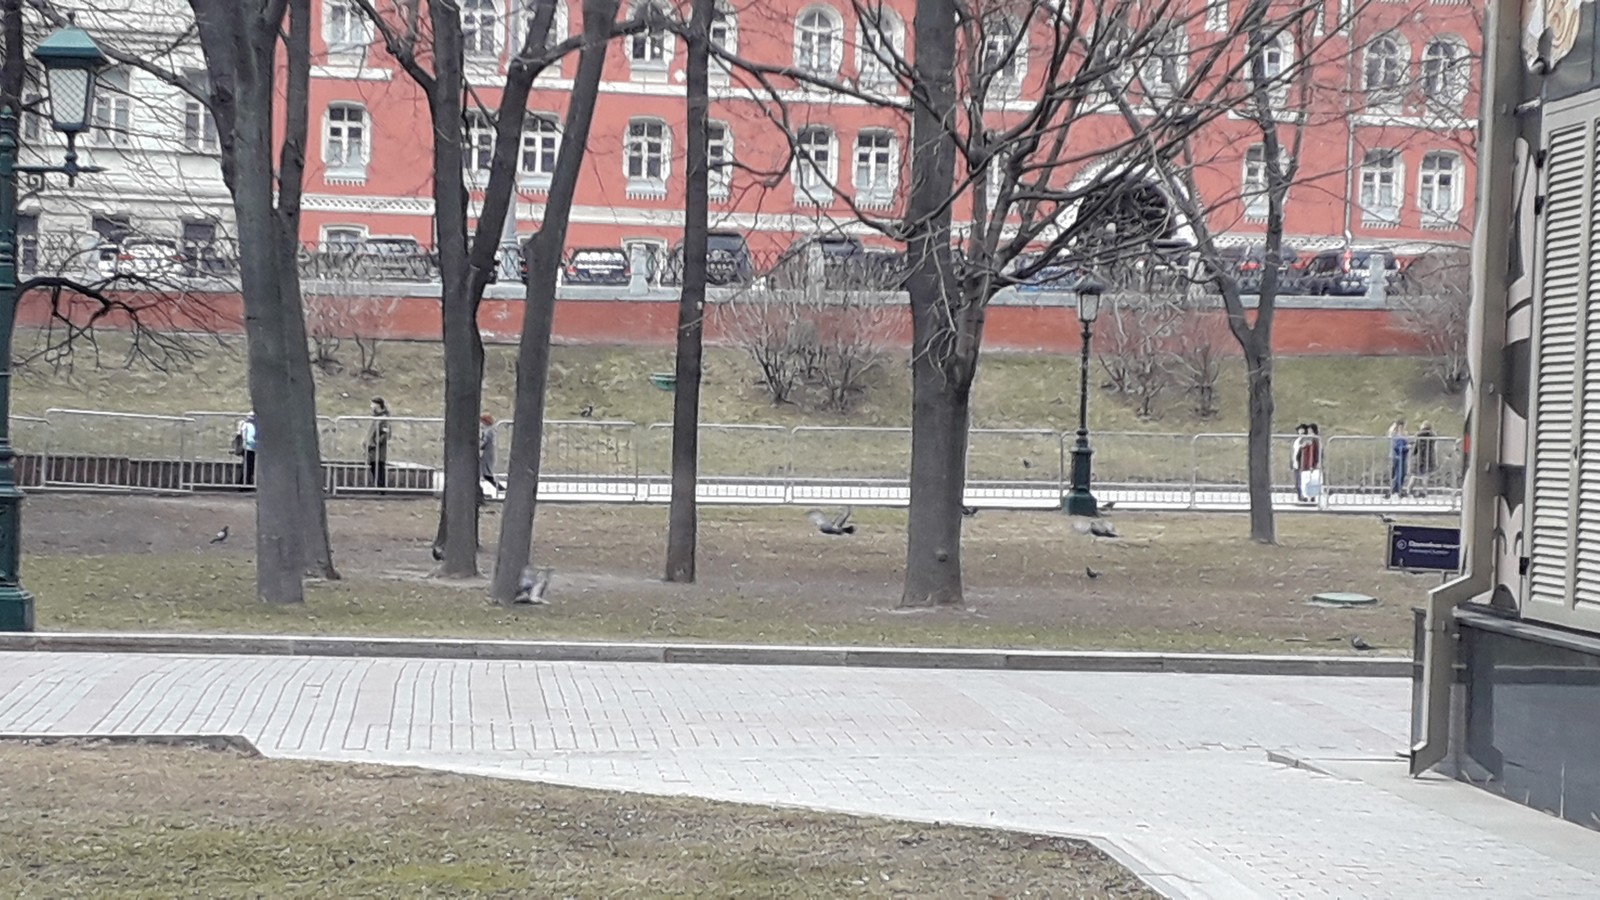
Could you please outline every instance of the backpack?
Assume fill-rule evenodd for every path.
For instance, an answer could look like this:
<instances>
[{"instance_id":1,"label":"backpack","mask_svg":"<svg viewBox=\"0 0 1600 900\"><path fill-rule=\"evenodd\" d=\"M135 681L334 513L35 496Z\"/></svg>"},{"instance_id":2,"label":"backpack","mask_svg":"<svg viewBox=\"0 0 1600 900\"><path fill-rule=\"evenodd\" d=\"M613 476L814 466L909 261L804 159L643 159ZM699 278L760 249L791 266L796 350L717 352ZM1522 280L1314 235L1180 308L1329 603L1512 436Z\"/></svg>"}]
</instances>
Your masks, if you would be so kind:
<instances>
[{"instance_id":1,"label":"backpack","mask_svg":"<svg viewBox=\"0 0 1600 900\"><path fill-rule=\"evenodd\" d=\"M242 431L236 431L231 440L230 449L231 454L235 456L244 456L244 441Z\"/></svg>"}]
</instances>

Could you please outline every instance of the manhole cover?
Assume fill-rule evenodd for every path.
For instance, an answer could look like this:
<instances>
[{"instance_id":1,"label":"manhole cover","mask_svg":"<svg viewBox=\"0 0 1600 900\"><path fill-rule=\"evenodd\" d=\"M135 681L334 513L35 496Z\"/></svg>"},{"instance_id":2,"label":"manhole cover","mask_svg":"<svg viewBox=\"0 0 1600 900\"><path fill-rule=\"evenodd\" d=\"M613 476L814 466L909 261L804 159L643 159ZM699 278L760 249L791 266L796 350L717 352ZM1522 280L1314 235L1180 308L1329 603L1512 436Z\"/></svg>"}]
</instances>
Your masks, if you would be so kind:
<instances>
[{"instance_id":1,"label":"manhole cover","mask_svg":"<svg viewBox=\"0 0 1600 900\"><path fill-rule=\"evenodd\" d=\"M1378 598L1360 593L1350 592L1333 591L1314 594L1309 602L1316 605L1336 607L1365 606L1377 604Z\"/></svg>"}]
</instances>

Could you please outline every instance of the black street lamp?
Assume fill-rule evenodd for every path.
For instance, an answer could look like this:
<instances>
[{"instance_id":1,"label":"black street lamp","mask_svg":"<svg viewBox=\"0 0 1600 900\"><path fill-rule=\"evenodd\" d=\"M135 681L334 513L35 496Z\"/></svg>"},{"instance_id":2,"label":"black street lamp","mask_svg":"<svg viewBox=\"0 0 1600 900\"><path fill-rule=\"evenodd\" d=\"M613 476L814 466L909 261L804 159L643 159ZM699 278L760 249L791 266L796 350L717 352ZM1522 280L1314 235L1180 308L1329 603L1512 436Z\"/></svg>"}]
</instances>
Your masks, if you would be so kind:
<instances>
[{"instance_id":1,"label":"black street lamp","mask_svg":"<svg viewBox=\"0 0 1600 900\"><path fill-rule=\"evenodd\" d=\"M33 52L47 74L52 127L68 136L64 162L58 166L23 166L16 163L20 146L18 112L9 102L0 109L0 632L34 630L34 599L20 584L20 513L23 496L15 485L15 454L9 439L11 345L18 301L17 180L18 174L66 174L69 185L81 174L98 171L97 167L80 166L75 148L75 137L89 128L93 108L96 73L109 62L86 32L70 23L49 35Z\"/></svg>"},{"instance_id":2,"label":"black street lamp","mask_svg":"<svg viewBox=\"0 0 1600 900\"><path fill-rule=\"evenodd\" d=\"M1092 517L1098 516L1098 504L1091 491L1091 469L1092 451L1090 447L1087 420L1088 389L1090 370L1091 327L1098 315L1105 285L1092 275L1083 275L1075 289L1077 300L1077 316L1081 324L1081 351L1080 370L1079 423L1071 456L1071 479L1070 488L1063 501L1063 510L1072 515Z\"/></svg>"}]
</instances>

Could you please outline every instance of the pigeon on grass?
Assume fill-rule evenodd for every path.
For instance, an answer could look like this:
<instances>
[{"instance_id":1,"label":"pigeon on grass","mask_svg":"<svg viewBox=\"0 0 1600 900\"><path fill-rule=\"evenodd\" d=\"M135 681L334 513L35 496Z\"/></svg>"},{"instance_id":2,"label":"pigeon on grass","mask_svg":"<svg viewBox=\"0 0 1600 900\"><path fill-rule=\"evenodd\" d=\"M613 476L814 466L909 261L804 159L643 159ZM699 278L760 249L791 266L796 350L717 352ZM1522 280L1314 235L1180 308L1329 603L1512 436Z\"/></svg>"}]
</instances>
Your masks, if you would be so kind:
<instances>
[{"instance_id":1,"label":"pigeon on grass","mask_svg":"<svg viewBox=\"0 0 1600 900\"><path fill-rule=\"evenodd\" d=\"M224 542L230 537L230 527L225 525L220 531L216 533L214 537L210 539L209 544L220 544Z\"/></svg>"},{"instance_id":2,"label":"pigeon on grass","mask_svg":"<svg viewBox=\"0 0 1600 900\"><path fill-rule=\"evenodd\" d=\"M850 535L854 534L856 530L855 526L849 523L852 510L848 506L843 508L837 517L831 519L821 511L816 509L809 510L806 515L808 519L822 534L831 536Z\"/></svg>"},{"instance_id":3,"label":"pigeon on grass","mask_svg":"<svg viewBox=\"0 0 1600 900\"><path fill-rule=\"evenodd\" d=\"M532 565L524 568L519 579L518 588L512 602L519 605L545 605L549 603L545 598L553 572L553 567L542 567L535 569Z\"/></svg>"}]
</instances>

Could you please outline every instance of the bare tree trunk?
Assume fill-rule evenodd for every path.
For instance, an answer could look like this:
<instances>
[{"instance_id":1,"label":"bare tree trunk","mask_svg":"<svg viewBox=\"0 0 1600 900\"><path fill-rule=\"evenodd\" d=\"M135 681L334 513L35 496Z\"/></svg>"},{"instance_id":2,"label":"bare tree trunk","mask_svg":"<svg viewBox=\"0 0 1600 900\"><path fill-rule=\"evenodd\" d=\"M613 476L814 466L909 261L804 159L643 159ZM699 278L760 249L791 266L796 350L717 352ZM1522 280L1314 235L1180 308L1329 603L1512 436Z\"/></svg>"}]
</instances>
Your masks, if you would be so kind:
<instances>
[{"instance_id":1,"label":"bare tree trunk","mask_svg":"<svg viewBox=\"0 0 1600 900\"><path fill-rule=\"evenodd\" d=\"M261 443L257 473L257 595L271 604L304 602L302 574L307 569L335 578L328 538L308 348L292 253L297 235L307 113L304 108L309 64L309 1L295 0L272 8L276 18L249 11L228 0L190 0L208 70L211 105L221 133L223 176L232 196L241 246L265 249L241 254L240 265L252 405L259 420ZM285 40L288 104L282 160L274 160L272 127L278 42L286 10L290 16L290 36Z\"/></svg>"},{"instance_id":2,"label":"bare tree trunk","mask_svg":"<svg viewBox=\"0 0 1600 900\"><path fill-rule=\"evenodd\" d=\"M670 511L665 581L692 583L696 575L698 448L699 401L703 351L703 325L707 278L708 226L708 180L707 137L709 98L709 27L715 12L715 0L693 0L687 39L687 127L684 265L679 308L675 372Z\"/></svg>"},{"instance_id":3,"label":"bare tree trunk","mask_svg":"<svg viewBox=\"0 0 1600 900\"><path fill-rule=\"evenodd\" d=\"M557 282L574 193L594 114L610 36L618 9L618 0L585 0L583 7L584 39L542 227L528 245L529 274L518 354L513 438L508 455L508 481L490 597L505 604L515 598L521 573L529 562L536 508L548 370L550 338Z\"/></svg>"},{"instance_id":4,"label":"bare tree trunk","mask_svg":"<svg viewBox=\"0 0 1600 900\"><path fill-rule=\"evenodd\" d=\"M441 290L442 336L444 352L444 488L440 526L442 549L441 576L467 578L477 576L479 484L479 417L481 413L483 350L476 320L477 302L472 287L467 244L467 196L463 170L463 42L458 8L451 3L430 3L434 76L427 92L433 133L433 185Z\"/></svg>"},{"instance_id":5,"label":"bare tree trunk","mask_svg":"<svg viewBox=\"0 0 1600 900\"><path fill-rule=\"evenodd\" d=\"M969 351L975 363L977 337L962 334L965 317L960 314L951 250L951 186L955 179L957 114L955 69L957 6L950 0L916 0L914 23L913 110L911 126L911 178L907 211L909 275L907 279L913 326L912 375L912 441L906 570L901 606L914 607L963 604L960 534L971 375L964 358Z\"/></svg>"},{"instance_id":6,"label":"bare tree trunk","mask_svg":"<svg viewBox=\"0 0 1600 900\"><path fill-rule=\"evenodd\" d=\"M1247 372L1248 415L1247 457L1248 463L1247 477L1250 506L1250 536L1253 541L1269 544L1275 543L1275 520L1272 499L1272 439L1274 410L1273 379L1273 360L1270 348L1270 335L1259 322L1243 346Z\"/></svg>"}]
</instances>

